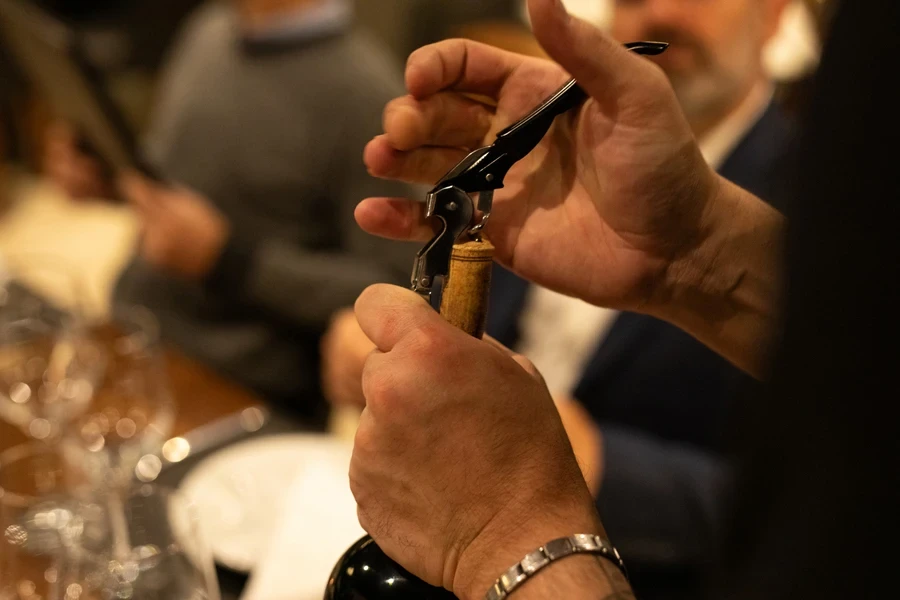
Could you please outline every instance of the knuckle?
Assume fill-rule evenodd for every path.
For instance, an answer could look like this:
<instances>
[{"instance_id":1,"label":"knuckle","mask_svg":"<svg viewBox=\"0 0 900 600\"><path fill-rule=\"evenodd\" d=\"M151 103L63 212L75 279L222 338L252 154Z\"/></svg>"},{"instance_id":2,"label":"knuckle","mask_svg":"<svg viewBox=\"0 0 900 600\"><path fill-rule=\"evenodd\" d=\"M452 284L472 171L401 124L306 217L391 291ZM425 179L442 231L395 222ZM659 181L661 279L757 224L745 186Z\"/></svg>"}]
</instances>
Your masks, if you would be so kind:
<instances>
[{"instance_id":1,"label":"knuckle","mask_svg":"<svg viewBox=\"0 0 900 600\"><path fill-rule=\"evenodd\" d=\"M429 359L450 353L454 350L454 345L447 341L446 327L442 324L426 323L417 327L411 331L408 337L408 343L414 355Z\"/></svg>"},{"instance_id":2,"label":"knuckle","mask_svg":"<svg viewBox=\"0 0 900 600\"><path fill-rule=\"evenodd\" d=\"M400 395L395 375L384 369L366 369L363 371L362 386L363 396L365 397L367 407L378 413L389 411L399 403Z\"/></svg>"},{"instance_id":3,"label":"knuckle","mask_svg":"<svg viewBox=\"0 0 900 600\"><path fill-rule=\"evenodd\" d=\"M406 344L412 356L425 357L431 356L440 351L439 345L435 338L434 328L426 325L423 325L410 332L406 340Z\"/></svg>"}]
</instances>

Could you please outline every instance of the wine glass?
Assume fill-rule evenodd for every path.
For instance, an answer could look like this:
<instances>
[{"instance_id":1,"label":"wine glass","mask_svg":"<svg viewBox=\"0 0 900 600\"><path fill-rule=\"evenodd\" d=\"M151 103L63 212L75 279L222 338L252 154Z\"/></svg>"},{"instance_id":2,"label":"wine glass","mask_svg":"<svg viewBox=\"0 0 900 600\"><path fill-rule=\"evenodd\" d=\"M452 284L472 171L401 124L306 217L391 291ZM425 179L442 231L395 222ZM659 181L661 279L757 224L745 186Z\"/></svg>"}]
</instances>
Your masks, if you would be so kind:
<instances>
[{"instance_id":1,"label":"wine glass","mask_svg":"<svg viewBox=\"0 0 900 600\"><path fill-rule=\"evenodd\" d=\"M135 600L219 600L219 593L212 553L200 528L199 521L193 506L178 492L150 484L140 484L123 498L123 513L127 531L129 552L123 555L117 547L118 542L110 537L92 556L98 569L93 572L101 590L111 598Z\"/></svg>"},{"instance_id":2,"label":"wine glass","mask_svg":"<svg viewBox=\"0 0 900 600\"><path fill-rule=\"evenodd\" d=\"M121 491L130 487L139 465L138 476L144 481L154 479L161 465L158 455L173 426L175 411L174 400L169 390L163 357L160 349L157 321L150 311L142 307L129 307L118 310L112 324L99 334L108 348L106 372L92 399L89 408L73 421L64 440L65 450L75 463L83 465L98 490Z\"/></svg>"},{"instance_id":3,"label":"wine glass","mask_svg":"<svg viewBox=\"0 0 900 600\"><path fill-rule=\"evenodd\" d=\"M85 482L45 444L31 443L16 447L0 454L0 600L220 600L212 555L201 532L192 506L178 493L145 484L123 495L121 516L129 544L126 555L120 554L112 535L96 541L92 547L84 543L85 524L80 517L81 502L77 500Z\"/></svg>"},{"instance_id":4,"label":"wine glass","mask_svg":"<svg viewBox=\"0 0 900 600\"><path fill-rule=\"evenodd\" d=\"M18 427L30 438L51 443L58 439L66 423L88 406L105 364L105 357L101 347L89 334L80 315L78 286L69 269L50 259L37 260L33 257L22 261L26 266L5 259L3 279L0 283L0 417Z\"/></svg>"},{"instance_id":5,"label":"wine glass","mask_svg":"<svg viewBox=\"0 0 900 600\"><path fill-rule=\"evenodd\" d=\"M88 408L104 366L104 354L98 344L70 329L62 328L44 319L26 318L0 324L0 417L19 428L32 439L52 442L58 439L66 423Z\"/></svg>"},{"instance_id":6,"label":"wine glass","mask_svg":"<svg viewBox=\"0 0 900 600\"><path fill-rule=\"evenodd\" d=\"M108 351L107 369L88 409L71 423L62 441L63 451L69 462L83 468L92 488L92 499L80 507L85 526L80 542L85 551L95 555L108 545L117 561L124 564L134 551L128 531L125 498L136 477L144 481L155 479L163 465L159 453L172 428L174 417L174 401L169 391L159 339L157 322L151 312L142 307L119 307L110 325L98 329L98 334ZM105 565L98 568L102 574Z\"/></svg>"},{"instance_id":7,"label":"wine glass","mask_svg":"<svg viewBox=\"0 0 900 600\"><path fill-rule=\"evenodd\" d=\"M65 468L58 454L44 443L32 442L9 449L0 455L0 600L88 600L93 598L86 593L89 586L77 560L70 550L76 546L81 530L81 524L70 493L77 484L77 476Z\"/></svg>"}]
</instances>

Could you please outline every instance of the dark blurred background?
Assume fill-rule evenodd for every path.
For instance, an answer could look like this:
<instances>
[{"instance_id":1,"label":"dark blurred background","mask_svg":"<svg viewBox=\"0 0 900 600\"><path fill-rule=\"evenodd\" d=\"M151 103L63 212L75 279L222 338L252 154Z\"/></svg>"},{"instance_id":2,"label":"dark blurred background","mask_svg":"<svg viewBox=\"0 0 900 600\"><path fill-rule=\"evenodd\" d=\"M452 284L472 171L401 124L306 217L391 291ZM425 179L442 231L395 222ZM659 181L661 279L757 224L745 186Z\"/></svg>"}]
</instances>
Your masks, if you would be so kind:
<instances>
[{"instance_id":1,"label":"dark blurred background","mask_svg":"<svg viewBox=\"0 0 900 600\"><path fill-rule=\"evenodd\" d=\"M36 4L52 11L87 34L91 56L97 65L125 88L126 104L134 119L141 125L149 110L153 78L182 22L203 0L32 0ZM355 0L356 25L372 32L393 52L399 65L417 47L451 36L463 35L521 51L540 52L529 38L523 19L523 2L519 0L458 0L444 2L431 0ZM30 97L0 45L0 75L3 83L0 87L0 160L21 159L33 166L35 147L33 127L41 127L36 98ZM801 101L808 79L808 73L790 73L790 80L784 82L780 93L789 107ZM815 27L820 31L826 27L835 4L823 0L798 0L814 18ZM593 1L569 0L577 15L580 6L598 4ZM795 41L807 33L795 31L789 36Z\"/></svg>"}]
</instances>

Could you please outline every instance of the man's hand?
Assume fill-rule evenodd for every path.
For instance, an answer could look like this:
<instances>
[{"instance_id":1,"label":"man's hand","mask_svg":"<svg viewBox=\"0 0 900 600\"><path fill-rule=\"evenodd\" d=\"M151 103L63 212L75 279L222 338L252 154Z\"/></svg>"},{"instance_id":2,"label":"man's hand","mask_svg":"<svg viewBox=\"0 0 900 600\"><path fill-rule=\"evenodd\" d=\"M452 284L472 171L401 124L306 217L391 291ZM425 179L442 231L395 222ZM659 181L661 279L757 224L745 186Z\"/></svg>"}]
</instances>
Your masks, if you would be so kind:
<instances>
[{"instance_id":1,"label":"man's hand","mask_svg":"<svg viewBox=\"0 0 900 600\"><path fill-rule=\"evenodd\" d=\"M209 274L219 257L230 235L230 227L226 218L202 196L183 188L171 188L157 184L139 175L131 173L121 178L121 189L140 216L142 223L141 253L144 259L154 267L189 279L201 279Z\"/></svg>"},{"instance_id":2,"label":"man's hand","mask_svg":"<svg viewBox=\"0 0 900 600\"><path fill-rule=\"evenodd\" d=\"M360 327L353 309L337 312L323 338L321 346L323 392L331 404L364 408L366 402L362 387L362 373L367 358L377 348ZM568 397L555 399L559 414L586 482L592 494L596 495L600 488L603 466L603 443L600 429L586 410L577 400ZM502 345L487 336L484 341L508 352Z\"/></svg>"},{"instance_id":3,"label":"man's hand","mask_svg":"<svg viewBox=\"0 0 900 600\"><path fill-rule=\"evenodd\" d=\"M408 61L406 80L410 95L391 102L384 112L384 133L367 146L364 159L373 175L434 183L470 150L493 141L496 133L540 104L573 74L592 98L580 109L559 118L539 146L507 174L504 188L497 191L488 230L499 260L527 279L602 306L646 311L667 300L668 280L674 265L697 249L710 220L719 181L704 161L664 73L650 62L631 53L593 27L569 16L556 0L532 0L529 4L537 38L556 63L514 54L465 40L449 40L416 51ZM431 229L421 222L422 205L398 200L370 199L359 206L356 217L365 230L390 237L430 237ZM469 93L489 97L496 107L470 99Z\"/></svg>"},{"instance_id":4,"label":"man's hand","mask_svg":"<svg viewBox=\"0 0 900 600\"><path fill-rule=\"evenodd\" d=\"M581 532L601 532L591 497L580 472L553 401L541 379L527 360L493 344L473 338L450 326L413 291L380 284L364 291L356 305L356 315L363 332L378 346L365 363L361 384L367 401L357 433L350 471L351 488L358 503L359 521L387 554L428 582L448 588L464 600L482 597L497 576L527 553L554 538Z\"/></svg>"},{"instance_id":5,"label":"man's hand","mask_svg":"<svg viewBox=\"0 0 900 600\"><path fill-rule=\"evenodd\" d=\"M495 193L493 213L488 228L498 260L526 279L595 304L653 315L684 329L739 366L757 376L765 376L769 346L777 334L782 279L780 270L784 217L759 199L714 174L704 161L665 75L652 63L633 54L589 24L569 17L558 0L529 0L536 37L558 65L457 39L422 48L410 57L405 78L411 95L394 101L384 111L384 134L368 144L364 158L373 175L433 183L473 148L491 142L499 130L530 111L570 76L562 68L574 75L591 98L578 110L559 118L537 148L508 173L504 188ZM423 221L423 205L408 200L367 199L355 211L360 226L373 233L402 239L431 237L431 227ZM469 95L487 96L496 106L475 102Z\"/></svg>"},{"instance_id":6,"label":"man's hand","mask_svg":"<svg viewBox=\"0 0 900 600\"><path fill-rule=\"evenodd\" d=\"M76 199L112 198L114 195L113 186L104 174L101 164L95 159L78 149L76 133L68 124L60 122L50 125L47 129L44 142L44 150L42 158L44 174L71 198Z\"/></svg>"},{"instance_id":7,"label":"man's hand","mask_svg":"<svg viewBox=\"0 0 900 600\"><path fill-rule=\"evenodd\" d=\"M366 360L375 347L359 326L354 310L346 309L336 314L322 340L321 346L322 366L322 382L324 395L332 404L362 407L366 404L362 388L362 372Z\"/></svg>"}]
</instances>

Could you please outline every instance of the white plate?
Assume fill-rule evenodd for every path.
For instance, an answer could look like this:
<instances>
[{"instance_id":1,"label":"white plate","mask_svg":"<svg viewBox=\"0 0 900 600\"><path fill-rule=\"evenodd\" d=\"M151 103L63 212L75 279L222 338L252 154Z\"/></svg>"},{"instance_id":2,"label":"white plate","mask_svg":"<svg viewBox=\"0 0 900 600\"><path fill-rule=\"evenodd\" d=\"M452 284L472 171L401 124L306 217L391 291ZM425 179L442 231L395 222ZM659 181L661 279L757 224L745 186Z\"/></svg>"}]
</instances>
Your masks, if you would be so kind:
<instances>
[{"instance_id":1,"label":"white plate","mask_svg":"<svg viewBox=\"0 0 900 600\"><path fill-rule=\"evenodd\" d=\"M356 503L350 491L347 476L336 478L332 469L311 467L302 471L289 488L283 518L274 532L268 550L262 554L240 600L321 600L330 575L336 563L346 550L364 534L358 522Z\"/></svg>"},{"instance_id":2,"label":"white plate","mask_svg":"<svg viewBox=\"0 0 900 600\"><path fill-rule=\"evenodd\" d=\"M316 489L324 476L333 486L350 488L347 480L352 444L322 434L284 434L248 440L217 452L202 461L185 478L180 487L196 506L201 528L208 540L217 562L237 571L250 572L269 545L273 535L285 521L285 503L289 489L299 481L312 478L316 481L307 490L318 502L329 503L329 498L317 493Z\"/></svg>"}]
</instances>

